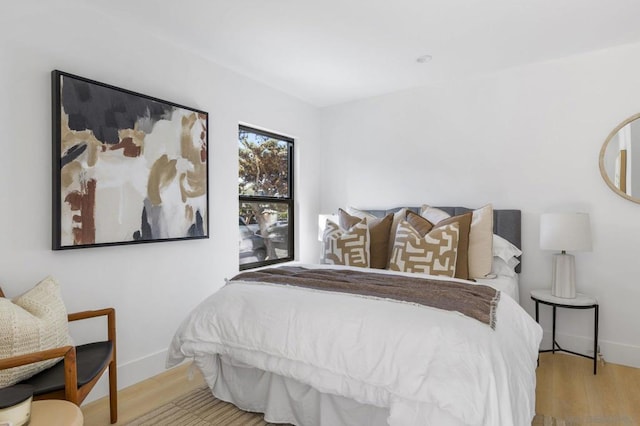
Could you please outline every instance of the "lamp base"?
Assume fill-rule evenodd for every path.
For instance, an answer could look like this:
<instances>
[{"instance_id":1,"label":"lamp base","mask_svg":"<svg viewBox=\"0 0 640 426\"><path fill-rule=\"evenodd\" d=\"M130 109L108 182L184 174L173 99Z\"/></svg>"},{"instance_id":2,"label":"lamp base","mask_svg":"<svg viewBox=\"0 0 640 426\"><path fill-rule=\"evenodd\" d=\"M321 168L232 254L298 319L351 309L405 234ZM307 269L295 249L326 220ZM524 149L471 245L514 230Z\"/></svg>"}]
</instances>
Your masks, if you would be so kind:
<instances>
[{"instance_id":1,"label":"lamp base","mask_svg":"<svg viewBox=\"0 0 640 426\"><path fill-rule=\"evenodd\" d=\"M552 286L551 292L553 296L563 298L576 298L575 272L575 258L573 255L564 253L558 253L553 255Z\"/></svg>"}]
</instances>

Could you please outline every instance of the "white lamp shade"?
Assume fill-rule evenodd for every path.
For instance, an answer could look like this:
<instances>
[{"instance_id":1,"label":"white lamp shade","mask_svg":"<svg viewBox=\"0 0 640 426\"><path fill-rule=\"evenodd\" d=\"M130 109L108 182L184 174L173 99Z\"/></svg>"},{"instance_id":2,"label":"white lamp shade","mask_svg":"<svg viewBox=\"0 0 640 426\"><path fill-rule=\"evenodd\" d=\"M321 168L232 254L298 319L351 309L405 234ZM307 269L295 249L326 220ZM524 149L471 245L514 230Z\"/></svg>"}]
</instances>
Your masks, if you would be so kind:
<instances>
[{"instance_id":1,"label":"white lamp shade","mask_svg":"<svg viewBox=\"0 0 640 426\"><path fill-rule=\"evenodd\" d=\"M589 215L585 213L547 213L541 215L540 222L540 247L544 250L575 251L591 251L592 247L590 227Z\"/></svg>"},{"instance_id":2,"label":"white lamp shade","mask_svg":"<svg viewBox=\"0 0 640 426\"><path fill-rule=\"evenodd\" d=\"M318 217L318 241L322 241L323 239L323 235L327 220L330 220L335 223L338 223L338 215L336 214L319 214Z\"/></svg>"}]
</instances>

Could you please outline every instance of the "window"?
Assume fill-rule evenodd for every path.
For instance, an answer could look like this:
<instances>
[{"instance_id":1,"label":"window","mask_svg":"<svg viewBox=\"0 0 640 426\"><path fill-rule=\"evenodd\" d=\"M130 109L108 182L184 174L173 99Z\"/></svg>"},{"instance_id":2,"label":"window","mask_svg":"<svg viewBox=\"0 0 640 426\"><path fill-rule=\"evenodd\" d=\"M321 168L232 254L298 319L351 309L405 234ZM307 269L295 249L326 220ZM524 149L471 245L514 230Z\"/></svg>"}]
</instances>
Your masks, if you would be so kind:
<instances>
[{"instance_id":1,"label":"window","mask_svg":"<svg viewBox=\"0 0 640 426\"><path fill-rule=\"evenodd\" d=\"M239 261L241 270L293 260L294 256L293 167L293 139L240 125L239 133Z\"/></svg>"}]
</instances>

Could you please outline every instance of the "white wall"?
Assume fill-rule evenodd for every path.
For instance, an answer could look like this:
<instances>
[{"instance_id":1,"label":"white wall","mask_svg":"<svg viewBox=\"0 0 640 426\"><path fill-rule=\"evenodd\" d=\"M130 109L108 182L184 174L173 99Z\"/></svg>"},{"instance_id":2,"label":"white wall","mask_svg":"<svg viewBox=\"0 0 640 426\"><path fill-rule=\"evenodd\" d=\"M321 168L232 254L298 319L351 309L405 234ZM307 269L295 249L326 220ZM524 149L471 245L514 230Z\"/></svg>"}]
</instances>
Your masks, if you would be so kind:
<instances>
[{"instance_id":1,"label":"white wall","mask_svg":"<svg viewBox=\"0 0 640 426\"><path fill-rule=\"evenodd\" d=\"M523 271L521 275L521 304L533 315L533 303L528 296L531 289L550 286L552 253L539 250L539 214L552 211L586 211L592 216L593 252L576 254L578 291L595 294L601 303L600 334L602 352L609 361L640 367L640 316L638 312L640 264L640 206L618 196L607 187L600 175L598 165L599 149L610 131L620 122L640 110L640 45L633 45L510 70L472 81L458 82L441 87L416 89L324 109L321 126L324 155L321 211L332 212L344 205L373 208L422 204L480 206L490 202L497 208L519 208L523 214ZM586 352L592 347L593 311L560 311L558 315L559 340L565 347ZM551 310L540 307L545 331L551 330Z\"/></svg>"},{"instance_id":2,"label":"white wall","mask_svg":"<svg viewBox=\"0 0 640 426\"><path fill-rule=\"evenodd\" d=\"M124 387L163 370L165 351L176 328L191 308L222 285L223 279L238 273L237 131L239 122L249 123L296 137L297 255L300 260L313 260L316 255L316 216L318 209L319 150L318 109L218 66L180 48L142 33L134 26L122 24L87 8L82 1L35 2L23 1L0 6L0 139L2 151L0 161L0 282L8 296L14 296L28 289L49 273L59 280L69 312L111 306L117 309L119 385ZM51 102L50 73L54 68L209 112L209 191L210 239L51 252ZM107 327L98 321L73 330L75 338L82 343ZM104 382L89 398L93 399L105 393ZM312 239L299 238L302 234L313 235Z\"/></svg>"}]
</instances>

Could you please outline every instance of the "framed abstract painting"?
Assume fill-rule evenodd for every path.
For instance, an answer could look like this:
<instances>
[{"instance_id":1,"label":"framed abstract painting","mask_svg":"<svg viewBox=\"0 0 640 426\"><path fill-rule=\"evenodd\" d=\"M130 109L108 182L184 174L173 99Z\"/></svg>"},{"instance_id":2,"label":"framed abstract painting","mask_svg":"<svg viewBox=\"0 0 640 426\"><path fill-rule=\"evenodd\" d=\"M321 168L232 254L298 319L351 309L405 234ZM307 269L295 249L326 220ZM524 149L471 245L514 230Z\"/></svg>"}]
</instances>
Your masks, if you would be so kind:
<instances>
[{"instance_id":1,"label":"framed abstract painting","mask_svg":"<svg viewBox=\"0 0 640 426\"><path fill-rule=\"evenodd\" d=\"M208 116L205 112L59 71L54 69L52 76L53 178L53 250L114 245L208 238Z\"/></svg>"}]
</instances>

